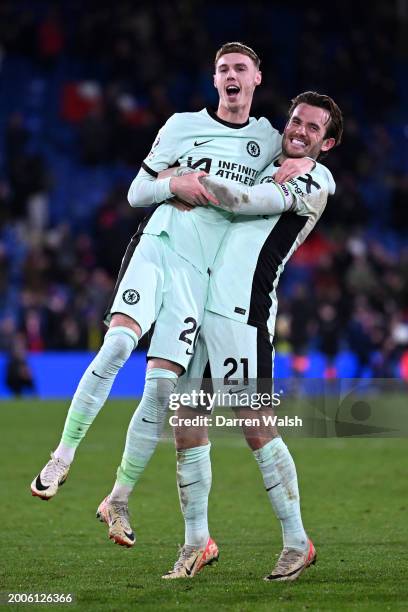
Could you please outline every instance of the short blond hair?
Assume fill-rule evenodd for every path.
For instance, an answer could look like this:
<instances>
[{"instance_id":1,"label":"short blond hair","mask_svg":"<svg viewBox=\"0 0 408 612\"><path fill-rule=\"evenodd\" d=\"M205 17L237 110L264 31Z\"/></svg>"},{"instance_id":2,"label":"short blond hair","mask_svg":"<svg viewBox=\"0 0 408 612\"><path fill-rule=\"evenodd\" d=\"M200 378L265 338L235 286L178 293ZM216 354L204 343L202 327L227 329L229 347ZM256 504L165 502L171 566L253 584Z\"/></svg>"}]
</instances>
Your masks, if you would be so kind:
<instances>
[{"instance_id":1,"label":"short blond hair","mask_svg":"<svg viewBox=\"0 0 408 612\"><path fill-rule=\"evenodd\" d=\"M224 44L217 52L215 58L215 65L216 65L221 56L231 53L239 53L247 56L252 59L257 69L259 69L260 65L260 59L253 49L246 45L240 42L230 42Z\"/></svg>"}]
</instances>

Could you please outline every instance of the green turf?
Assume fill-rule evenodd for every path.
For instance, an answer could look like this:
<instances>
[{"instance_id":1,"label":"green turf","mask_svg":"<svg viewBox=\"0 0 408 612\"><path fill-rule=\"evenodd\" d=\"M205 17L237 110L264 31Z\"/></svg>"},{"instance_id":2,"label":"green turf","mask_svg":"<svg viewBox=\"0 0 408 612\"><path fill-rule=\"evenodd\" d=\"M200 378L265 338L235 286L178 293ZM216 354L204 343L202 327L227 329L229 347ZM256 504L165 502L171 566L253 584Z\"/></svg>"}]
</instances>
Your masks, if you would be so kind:
<instances>
[{"instance_id":1,"label":"green turf","mask_svg":"<svg viewBox=\"0 0 408 612\"><path fill-rule=\"evenodd\" d=\"M407 575L407 441L396 439L308 439L289 439L300 477L304 521L318 549L319 562L293 584L267 584L261 580L272 568L280 547L280 529L272 514L256 465L250 453L237 436L217 437L213 445L213 487L210 502L211 531L221 550L220 562L192 580L165 582L159 578L175 561L178 544L184 540L175 484L174 451L171 442L162 443L132 498L131 511L139 542L133 549L124 549L108 541L106 527L95 520L94 513L99 502L110 489L121 454L125 431L133 407L131 402L110 402L98 418L78 454L67 483L55 499L45 502L30 496L29 483L47 459L47 453L55 446L65 417L66 402L21 401L0 403L1 452L1 553L0 591L48 593L74 593L77 603L73 609L96 611L115 610L254 610L408 610ZM47 605L47 610L70 607ZM28 609L28 604L13 609Z\"/></svg>"}]
</instances>

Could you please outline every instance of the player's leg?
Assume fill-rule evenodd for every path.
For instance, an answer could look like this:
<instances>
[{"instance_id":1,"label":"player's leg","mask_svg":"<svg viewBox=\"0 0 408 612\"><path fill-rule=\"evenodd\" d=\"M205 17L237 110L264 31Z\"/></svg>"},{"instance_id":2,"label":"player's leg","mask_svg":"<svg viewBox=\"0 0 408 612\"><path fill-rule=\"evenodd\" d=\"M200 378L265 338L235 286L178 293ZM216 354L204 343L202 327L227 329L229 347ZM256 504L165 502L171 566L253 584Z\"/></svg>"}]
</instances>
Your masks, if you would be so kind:
<instances>
[{"instance_id":1,"label":"player's leg","mask_svg":"<svg viewBox=\"0 0 408 612\"><path fill-rule=\"evenodd\" d=\"M142 335L140 325L126 315L114 314L102 345L97 354L83 374L71 403L60 442L54 453L55 457L71 463L79 445L85 436L90 426L107 399L117 374L136 347L139 339Z\"/></svg>"},{"instance_id":2,"label":"player's leg","mask_svg":"<svg viewBox=\"0 0 408 612\"><path fill-rule=\"evenodd\" d=\"M267 493L275 514L280 521L282 529L284 549L277 565L269 579L287 579L281 574L291 574L290 580L296 578L310 563L315 554L313 547L306 534L302 522L296 468L290 453L275 427L268 423L267 418L274 415L272 406L261 404L260 399L272 396L273 354L273 347L268 334L258 328L222 317L213 313L208 313L205 337L209 353L212 370L220 388L228 395L245 396L256 400L255 411L251 406L235 408L236 416L250 420L252 424L243 427L243 432L256 460L262 475Z\"/></svg>"},{"instance_id":3,"label":"player's leg","mask_svg":"<svg viewBox=\"0 0 408 612\"><path fill-rule=\"evenodd\" d=\"M126 515L129 496L139 480L159 441L166 421L169 399L175 388L178 377L187 366L191 358L195 335L201 322L207 289L208 279L173 252L169 250L166 255L165 284L162 307L157 319L148 356L149 360L144 391L141 401L129 425L123 457L117 472L117 478L112 491L98 509L98 516L110 525L109 536L116 542L130 547L135 541L127 516L126 529L122 528L122 520L107 521L108 512L107 506L113 505L117 508L122 508L122 514ZM112 508L110 515L114 512Z\"/></svg>"},{"instance_id":4,"label":"player's leg","mask_svg":"<svg viewBox=\"0 0 408 612\"><path fill-rule=\"evenodd\" d=\"M108 313L109 329L105 336L103 344L95 357L82 376L71 403L60 442L51 459L31 484L32 494L48 500L57 493L58 488L65 480L77 448L108 397L117 373L127 360L137 345L139 338L148 330L155 319L160 308L163 282L162 261L162 247L158 238L153 236L142 236L140 240L138 236L132 240L126 252Z\"/></svg>"},{"instance_id":5,"label":"player's leg","mask_svg":"<svg viewBox=\"0 0 408 612\"><path fill-rule=\"evenodd\" d=\"M267 493L275 513L281 524L284 547L297 549L303 551L308 548L308 540L301 517L299 491L295 464L288 448L280 436L272 430L277 429L261 423L260 427L256 425L243 427L244 434L257 462L262 475ZM255 422L257 418L262 418L274 413L272 411L265 411L257 417L244 409L236 411L237 416Z\"/></svg>"},{"instance_id":6,"label":"player's leg","mask_svg":"<svg viewBox=\"0 0 408 612\"><path fill-rule=\"evenodd\" d=\"M145 384L143 394L138 406L132 417L127 433L125 448L121 464L118 469L116 482L110 494L110 499L119 502L127 502L132 491L144 470L154 451L163 431L170 396L174 392L178 378L182 371L182 366L167 360L154 358L149 360L147 368Z\"/></svg>"},{"instance_id":7,"label":"player's leg","mask_svg":"<svg viewBox=\"0 0 408 612\"><path fill-rule=\"evenodd\" d=\"M208 417L211 413L199 402L195 403L192 394L200 391L203 375L208 358L204 341L199 337L194 355L186 374L181 377L177 390L178 396L191 397L191 407L186 405L179 405L174 414L175 424L173 428L176 446L177 466L177 485L181 510L185 523L185 541L178 558L173 568L162 577L166 579L172 579L192 577L205 567L218 559L219 554L217 545L210 537L208 525L208 500L212 479L210 455L210 444L208 438L208 430L205 422L202 418L199 424L193 426L189 425L195 417Z\"/></svg>"},{"instance_id":8,"label":"player's leg","mask_svg":"<svg viewBox=\"0 0 408 612\"><path fill-rule=\"evenodd\" d=\"M146 374L146 380L142 398L131 420L128 428L124 452L117 474L116 481L110 494L102 501L97 510L97 518L109 526L109 538L118 544L129 547L133 546L136 540L135 535L130 523L128 504L129 496L139 480L155 450L163 430L170 396L176 386L178 377L182 369L179 365L165 360L150 360Z\"/></svg>"}]
</instances>

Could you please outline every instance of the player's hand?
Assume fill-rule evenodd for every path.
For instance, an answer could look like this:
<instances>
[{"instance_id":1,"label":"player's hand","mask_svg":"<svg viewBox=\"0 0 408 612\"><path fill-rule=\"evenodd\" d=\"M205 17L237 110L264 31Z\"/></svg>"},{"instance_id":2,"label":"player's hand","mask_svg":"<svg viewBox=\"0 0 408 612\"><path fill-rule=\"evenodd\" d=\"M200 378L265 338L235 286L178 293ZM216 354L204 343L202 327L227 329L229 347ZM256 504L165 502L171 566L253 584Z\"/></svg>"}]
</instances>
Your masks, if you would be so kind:
<instances>
[{"instance_id":1,"label":"player's hand","mask_svg":"<svg viewBox=\"0 0 408 612\"><path fill-rule=\"evenodd\" d=\"M283 183L286 181L309 172L315 167L315 162L309 159L303 158L287 158L282 164L273 178L278 183Z\"/></svg>"},{"instance_id":2,"label":"player's hand","mask_svg":"<svg viewBox=\"0 0 408 612\"><path fill-rule=\"evenodd\" d=\"M166 203L173 206L177 209L183 212L188 212L194 209L196 207L193 205L183 201L176 197L175 197Z\"/></svg>"},{"instance_id":3,"label":"player's hand","mask_svg":"<svg viewBox=\"0 0 408 612\"><path fill-rule=\"evenodd\" d=\"M218 200L206 190L206 188L200 183L199 178L208 174L203 171L198 172L180 176L172 177L170 180L170 188L173 194L186 203L196 206L206 206L210 202L215 205L219 204Z\"/></svg>"}]
</instances>

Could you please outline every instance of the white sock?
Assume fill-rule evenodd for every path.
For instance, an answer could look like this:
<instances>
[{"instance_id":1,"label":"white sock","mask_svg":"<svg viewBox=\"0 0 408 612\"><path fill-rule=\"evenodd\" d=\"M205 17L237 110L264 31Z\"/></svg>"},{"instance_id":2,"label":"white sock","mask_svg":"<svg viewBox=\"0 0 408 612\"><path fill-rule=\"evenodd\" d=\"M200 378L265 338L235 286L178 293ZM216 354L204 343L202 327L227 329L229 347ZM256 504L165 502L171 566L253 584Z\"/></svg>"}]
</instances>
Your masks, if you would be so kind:
<instances>
[{"instance_id":1,"label":"white sock","mask_svg":"<svg viewBox=\"0 0 408 612\"><path fill-rule=\"evenodd\" d=\"M111 494L109 495L110 499L115 501L122 502L127 502L132 491L133 487L129 485L123 484L116 481L112 490Z\"/></svg>"},{"instance_id":2,"label":"white sock","mask_svg":"<svg viewBox=\"0 0 408 612\"><path fill-rule=\"evenodd\" d=\"M281 522L284 547L306 550L308 545L308 539L302 523L300 508L299 492L295 464L287 447L281 438L276 437L260 449L252 451L261 471L268 495L276 515Z\"/></svg>"},{"instance_id":3,"label":"white sock","mask_svg":"<svg viewBox=\"0 0 408 612\"><path fill-rule=\"evenodd\" d=\"M164 427L170 396L176 386L178 378L175 373L164 369L155 368L147 371L144 392L138 407L133 416L128 429L125 448L121 463L117 471L117 478L109 498L119 501L127 501L131 492L138 481L153 453L159 440Z\"/></svg>"},{"instance_id":4,"label":"white sock","mask_svg":"<svg viewBox=\"0 0 408 612\"><path fill-rule=\"evenodd\" d=\"M71 447L66 445L62 442L60 442L60 443L53 453L55 457L62 460L67 464L71 464L74 458L75 453L76 449L75 447Z\"/></svg>"},{"instance_id":5,"label":"white sock","mask_svg":"<svg viewBox=\"0 0 408 612\"><path fill-rule=\"evenodd\" d=\"M208 445L177 451L177 483L181 509L185 522L185 545L197 547L205 546L209 538L208 521L208 500L212 479L210 455L211 443L206 444Z\"/></svg>"}]
</instances>

